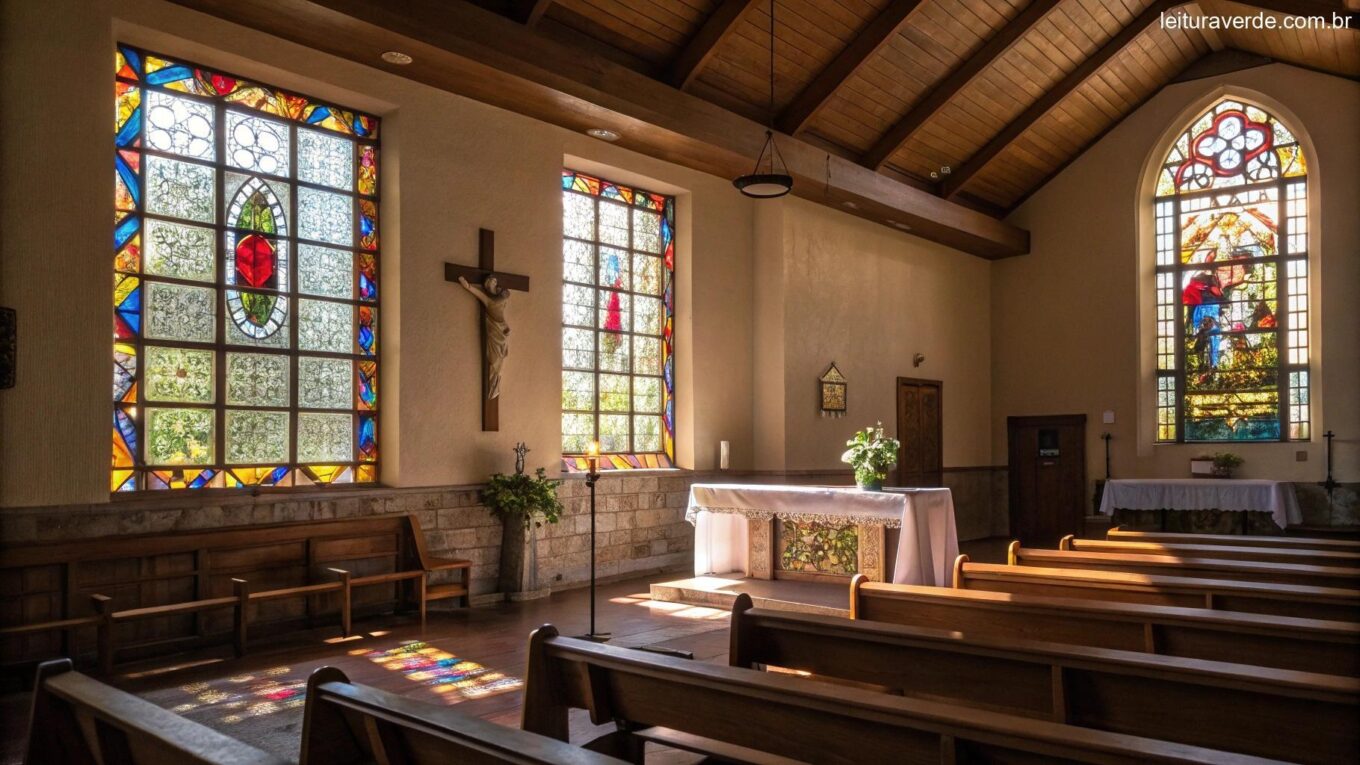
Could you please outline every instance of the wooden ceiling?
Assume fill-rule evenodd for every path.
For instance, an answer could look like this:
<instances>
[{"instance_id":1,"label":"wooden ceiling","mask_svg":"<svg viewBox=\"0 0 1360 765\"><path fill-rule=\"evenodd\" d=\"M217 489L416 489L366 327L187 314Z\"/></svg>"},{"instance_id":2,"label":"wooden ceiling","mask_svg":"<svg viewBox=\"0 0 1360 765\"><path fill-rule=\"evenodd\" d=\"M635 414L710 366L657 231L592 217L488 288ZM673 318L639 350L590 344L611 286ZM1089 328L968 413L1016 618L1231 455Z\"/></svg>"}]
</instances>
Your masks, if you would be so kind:
<instances>
[{"instance_id":1,"label":"wooden ceiling","mask_svg":"<svg viewBox=\"0 0 1360 765\"><path fill-rule=\"evenodd\" d=\"M1003 257L1028 251L1028 234L1000 219L1161 88L1178 79L1278 61L1360 80L1359 0L776 0L774 121L798 194L984 257ZM769 0L387 0L174 0L193 8L574 129L603 125L624 133L623 145L721 176L744 172L758 148L768 116ZM1204 31L1161 28L1163 12L1239 17L1305 15L1342 15L1350 19L1350 29ZM418 64L403 69L374 62L386 45L413 52Z\"/></svg>"}]
</instances>

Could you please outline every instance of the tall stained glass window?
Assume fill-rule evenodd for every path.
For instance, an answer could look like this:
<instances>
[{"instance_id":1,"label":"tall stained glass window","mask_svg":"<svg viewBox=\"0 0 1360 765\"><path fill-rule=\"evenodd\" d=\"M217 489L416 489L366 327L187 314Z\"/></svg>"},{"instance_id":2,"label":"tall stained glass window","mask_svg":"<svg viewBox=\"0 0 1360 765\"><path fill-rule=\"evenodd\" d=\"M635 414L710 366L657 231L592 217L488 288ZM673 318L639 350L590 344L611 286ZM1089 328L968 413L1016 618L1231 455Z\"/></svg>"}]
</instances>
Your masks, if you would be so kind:
<instances>
[{"instance_id":1,"label":"tall stained glass window","mask_svg":"<svg viewBox=\"0 0 1360 765\"><path fill-rule=\"evenodd\" d=\"M1204 442L1306 440L1310 437L1307 170L1302 149L1291 131L1275 117L1248 103L1227 99L1200 115L1176 141L1159 171L1154 206L1156 231L1157 441Z\"/></svg>"},{"instance_id":2,"label":"tall stained glass window","mask_svg":"<svg viewBox=\"0 0 1360 765\"><path fill-rule=\"evenodd\" d=\"M673 285L674 259L674 199L568 170L562 172L563 218L563 299L562 450L566 470L585 470L586 462L582 456L591 440L601 443L601 469L664 468L674 465Z\"/></svg>"},{"instance_id":3,"label":"tall stained glass window","mask_svg":"<svg viewBox=\"0 0 1360 765\"><path fill-rule=\"evenodd\" d=\"M279 486L374 482L377 476L378 284L378 119L273 87L121 45L115 56L115 163L112 459L111 487L115 491L216 487Z\"/></svg>"}]
</instances>

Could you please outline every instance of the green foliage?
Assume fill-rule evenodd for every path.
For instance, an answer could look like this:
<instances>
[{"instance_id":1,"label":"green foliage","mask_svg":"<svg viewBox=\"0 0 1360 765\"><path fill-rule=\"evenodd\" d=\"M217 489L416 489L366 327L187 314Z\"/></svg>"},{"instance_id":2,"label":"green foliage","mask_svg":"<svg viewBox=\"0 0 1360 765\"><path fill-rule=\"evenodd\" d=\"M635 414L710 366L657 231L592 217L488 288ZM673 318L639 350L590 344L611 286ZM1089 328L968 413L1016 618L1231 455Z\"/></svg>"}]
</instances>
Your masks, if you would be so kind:
<instances>
[{"instance_id":1,"label":"green foliage","mask_svg":"<svg viewBox=\"0 0 1360 765\"><path fill-rule=\"evenodd\" d=\"M897 439L885 436L881 421L875 426L856 432L852 439L846 442L849 448L842 454L841 461L851 465L854 470L857 483L869 484L886 479L888 470L896 464L900 444Z\"/></svg>"},{"instance_id":2,"label":"green foliage","mask_svg":"<svg viewBox=\"0 0 1360 765\"><path fill-rule=\"evenodd\" d=\"M520 520L526 529L532 525L541 527L543 523L557 523L563 510L557 491L561 481L548 479L544 468L539 468L533 476L522 473L508 475L497 473L492 475L482 493L482 500L491 513L505 522Z\"/></svg>"},{"instance_id":3,"label":"green foliage","mask_svg":"<svg viewBox=\"0 0 1360 765\"><path fill-rule=\"evenodd\" d=\"M1240 466L1244 461L1242 457L1230 452L1220 452L1213 455L1213 460L1214 466L1221 470L1229 472Z\"/></svg>"}]
</instances>

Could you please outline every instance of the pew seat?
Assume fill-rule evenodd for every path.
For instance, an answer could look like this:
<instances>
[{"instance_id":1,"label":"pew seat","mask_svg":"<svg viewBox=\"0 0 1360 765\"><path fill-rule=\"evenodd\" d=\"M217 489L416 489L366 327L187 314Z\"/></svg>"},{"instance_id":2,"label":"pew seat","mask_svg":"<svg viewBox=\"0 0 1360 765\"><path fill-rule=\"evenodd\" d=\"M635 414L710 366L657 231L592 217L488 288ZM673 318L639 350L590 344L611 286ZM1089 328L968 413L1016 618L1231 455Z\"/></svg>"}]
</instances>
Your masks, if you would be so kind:
<instances>
[{"instance_id":1,"label":"pew seat","mask_svg":"<svg viewBox=\"0 0 1360 765\"><path fill-rule=\"evenodd\" d=\"M1087 540L1068 535L1059 540L1059 549L1080 552L1115 553L1123 554L1165 556L1186 558L1235 560L1274 564L1294 564L1310 566L1353 568L1360 566L1360 552L1338 551L1204 544L1111 540Z\"/></svg>"},{"instance_id":2,"label":"pew seat","mask_svg":"<svg viewBox=\"0 0 1360 765\"><path fill-rule=\"evenodd\" d=\"M288 765L288 760L252 747L137 697L74 671L69 658L43 662L37 669L24 761L25 765L209 765Z\"/></svg>"},{"instance_id":3,"label":"pew seat","mask_svg":"<svg viewBox=\"0 0 1360 765\"><path fill-rule=\"evenodd\" d=\"M759 763L960 763L964 762L1053 763L1260 763L1274 760L920 699L902 697L741 668L720 666L559 636L556 629L546 624L531 635L523 712L523 729L567 741L571 709L585 709L594 724L614 723L614 730L585 744L639 763L642 743L651 735L727 761Z\"/></svg>"},{"instance_id":4,"label":"pew seat","mask_svg":"<svg viewBox=\"0 0 1360 765\"><path fill-rule=\"evenodd\" d=\"M1138 574L1112 571L975 563L961 554L954 564L953 588L1054 597L1199 608L1350 622L1360 622L1360 590L1175 576Z\"/></svg>"},{"instance_id":5,"label":"pew seat","mask_svg":"<svg viewBox=\"0 0 1360 765\"><path fill-rule=\"evenodd\" d=\"M300 765L365 765L369 763L401 763L405 765L442 765L446 763L517 763L525 765L624 765L621 760L570 745L557 740L475 718L448 707L413 700L367 686L352 683L340 669L322 666L309 675L302 731Z\"/></svg>"},{"instance_id":6,"label":"pew seat","mask_svg":"<svg viewBox=\"0 0 1360 765\"><path fill-rule=\"evenodd\" d=\"M1116 571L1129 573L1261 582L1339 588L1360 588L1360 568L1277 563L1211 558L1185 558L1169 555L1129 554L1110 552L1086 552L1025 548L1013 541L1008 550L1008 563L1013 566L1028 566Z\"/></svg>"},{"instance_id":7,"label":"pew seat","mask_svg":"<svg viewBox=\"0 0 1360 765\"><path fill-rule=\"evenodd\" d=\"M751 668L767 665L880 687L895 694L962 704L1081 726L1248 754L1311 763L1340 762L1360 750L1360 730L1351 723L1360 715L1360 679L1057 643L978 637L957 632L756 608L747 594L741 594L732 609L730 665ZM1297 740L1292 734L1307 727L1312 733L1306 740Z\"/></svg>"},{"instance_id":8,"label":"pew seat","mask_svg":"<svg viewBox=\"0 0 1360 765\"><path fill-rule=\"evenodd\" d=\"M956 630L968 636L1057 642L1348 676L1360 678L1360 623L1180 607L871 582L859 575L850 584L850 618L932 628Z\"/></svg>"}]
</instances>

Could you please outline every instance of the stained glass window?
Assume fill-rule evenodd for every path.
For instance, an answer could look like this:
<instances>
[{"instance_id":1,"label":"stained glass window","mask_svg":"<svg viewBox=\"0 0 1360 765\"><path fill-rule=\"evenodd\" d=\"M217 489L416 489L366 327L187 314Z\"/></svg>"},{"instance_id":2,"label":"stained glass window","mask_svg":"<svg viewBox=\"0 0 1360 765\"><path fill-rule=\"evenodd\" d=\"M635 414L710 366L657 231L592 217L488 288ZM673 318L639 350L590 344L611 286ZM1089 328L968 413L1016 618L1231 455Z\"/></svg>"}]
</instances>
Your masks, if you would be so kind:
<instances>
[{"instance_id":1,"label":"stained glass window","mask_svg":"<svg viewBox=\"0 0 1360 765\"><path fill-rule=\"evenodd\" d=\"M113 491L369 483L377 478L378 286L378 120L372 116L120 44L115 57L115 134L113 443L111 485Z\"/></svg>"},{"instance_id":2,"label":"stained glass window","mask_svg":"<svg viewBox=\"0 0 1360 765\"><path fill-rule=\"evenodd\" d=\"M674 199L569 170L562 171L564 288L563 293L562 450L564 468L573 471L587 469L583 454L592 440L601 443L601 469L672 468L674 456Z\"/></svg>"},{"instance_id":3,"label":"stained glass window","mask_svg":"<svg viewBox=\"0 0 1360 765\"><path fill-rule=\"evenodd\" d=\"M1199 116L1175 142L1159 171L1154 202L1156 257L1157 440L1164 442L1221 442L1301 440L1310 439L1308 283L1307 170L1302 148L1286 125L1256 106L1227 98Z\"/></svg>"}]
</instances>

